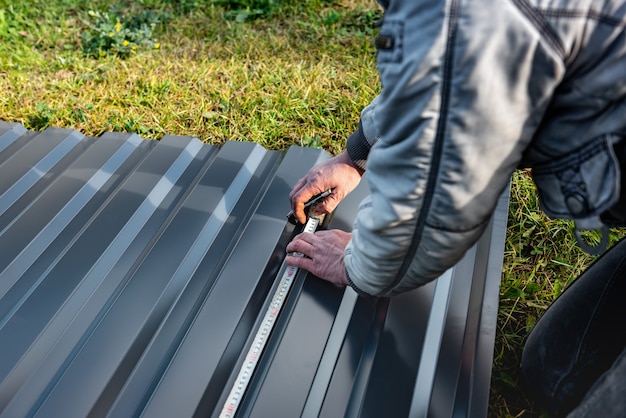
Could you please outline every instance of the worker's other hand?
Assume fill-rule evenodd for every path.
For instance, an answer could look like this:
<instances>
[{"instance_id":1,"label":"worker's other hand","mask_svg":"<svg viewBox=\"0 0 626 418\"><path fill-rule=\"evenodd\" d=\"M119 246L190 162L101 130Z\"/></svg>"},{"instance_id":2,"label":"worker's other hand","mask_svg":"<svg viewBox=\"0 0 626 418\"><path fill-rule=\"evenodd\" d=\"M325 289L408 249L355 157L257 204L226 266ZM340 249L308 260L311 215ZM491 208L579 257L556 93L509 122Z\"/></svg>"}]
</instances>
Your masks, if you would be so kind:
<instances>
[{"instance_id":1,"label":"worker's other hand","mask_svg":"<svg viewBox=\"0 0 626 418\"><path fill-rule=\"evenodd\" d=\"M344 152L336 156L311 168L308 173L295 184L289 196L294 214L297 220L302 224L306 223L306 215L304 211L305 203L313 197L331 188L333 192L321 202L316 205L313 214L320 215L332 212L341 200L357 186L361 179L363 171L354 164L346 152Z\"/></svg>"},{"instance_id":2,"label":"worker's other hand","mask_svg":"<svg viewBox=\"0 0 626 418\"><path fill-rule=\"evenodd\" d=\"M325 280L338 285L347 285L344 263L344 250L351 237L351 233L346 232L339 230L324 230L319 231L314 234L306 232L298 235L287 245L286 249L288 254L286 258L287 264L304 269ZM300 253L304 256L294 256L289 254L292 253Z\"/></svg>"}]
</instances>

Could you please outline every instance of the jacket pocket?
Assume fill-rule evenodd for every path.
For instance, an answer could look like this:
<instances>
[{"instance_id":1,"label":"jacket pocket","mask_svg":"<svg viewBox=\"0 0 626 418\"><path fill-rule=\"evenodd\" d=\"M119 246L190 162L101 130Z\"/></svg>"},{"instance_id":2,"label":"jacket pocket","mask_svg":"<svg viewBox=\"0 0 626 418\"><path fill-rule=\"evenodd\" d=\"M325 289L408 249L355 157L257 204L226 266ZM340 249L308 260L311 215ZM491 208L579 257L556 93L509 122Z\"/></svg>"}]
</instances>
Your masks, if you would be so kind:
<instances>
[{"instance_id":1,"label":"jacket pocket","mask_svg":"<svg viewBox=\"0 0 626 418\"><path fill-rule=\"evenodd\" d=\"M551 162L533 167L533 178L538 190L542 210L551 217L559 218L574 219L580 229L598 229L602 224L599 217L602 213L607 210L619 199L620 177L619 165L613 147L614 137L610 135L602 135L583 147L572 152L564 157Z\"/></svg>"},{"instance_id":2,"label":"jacket pocket","mask_svg":"<svg viewBox=\"0 0 626 418\"><path fill-rule=\"evenodd\" d=\"M403 37L404 29L404 22L399 20L390 20L386 18L383 18L383 24L374 42L377 50L377 65L392 63L401 63L403 59L403 45L404 41Z\"/></svg>"}]
</instances>

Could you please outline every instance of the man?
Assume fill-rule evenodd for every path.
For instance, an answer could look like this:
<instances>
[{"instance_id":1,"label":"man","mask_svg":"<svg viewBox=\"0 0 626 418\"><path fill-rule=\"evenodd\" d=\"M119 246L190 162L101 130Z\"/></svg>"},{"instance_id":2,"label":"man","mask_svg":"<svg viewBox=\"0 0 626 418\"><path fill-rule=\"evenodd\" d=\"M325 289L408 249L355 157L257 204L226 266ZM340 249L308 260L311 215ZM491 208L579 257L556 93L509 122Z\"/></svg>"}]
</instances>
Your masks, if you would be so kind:
<instances>
[{"instance_id":1,"label":"man","mask_svg":"<svg viewBox=\"0 0 626 418\"><path fill-rule=\"evenodd\" d=\"M362 113L358 130L349 137L345 152L316 167L298 182L289 196L297 219L305 222L304 202L327 189L334 191L316 210L327 213L365 177L372 193L361 205L351 234L334 230L296 236L286 251L303 253L305 257L287 256L287 261L335 284L349 285L363 295L390 296L426 284L455 264L482 233L512 172L519 167L532 167L543 210L552 217L574 219L577 241L589 251L602 252L603 246L591 247L580 238L579 230L601 229L605 240L610 225L622 225L626 219L620 167L626 159L622 150L626 137L626 0L493 0L393 0L385 4L385 17L375 44L382 91ZM558 348L539 345L542 368L545 353ZM572 409L571 401L560 412Z\"/></svg>"}]
</instances>

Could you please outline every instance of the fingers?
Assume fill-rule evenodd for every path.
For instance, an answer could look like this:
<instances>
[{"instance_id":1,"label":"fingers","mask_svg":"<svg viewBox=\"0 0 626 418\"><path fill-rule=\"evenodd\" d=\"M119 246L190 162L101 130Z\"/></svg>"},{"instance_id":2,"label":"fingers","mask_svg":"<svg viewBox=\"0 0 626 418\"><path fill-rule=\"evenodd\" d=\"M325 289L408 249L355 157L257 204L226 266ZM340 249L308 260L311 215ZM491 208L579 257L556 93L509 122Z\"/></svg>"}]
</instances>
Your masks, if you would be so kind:
<instances>
[{"instance_id":1,"label":"fingers","mask_svg":"<svg viewBox=\"0 0 626 418\"><path fill-rule=\"evenodd\" d=\"M327 214L333 212L342 199L339 194L334 189L333 192L320 203L315 206L314 211L315 215L320 215Z\"/></svg>"},{"instance_id":2,"label":"fingers","mask_svg":"<svg viewBox=\"0 0 626 418\"><path fill-rule=\"evenodd\" d=\"M311 241L315 240L314 234L306 232L296 235L292 241L287 245L286 249L287 253L300 253L309 258L313 249L313 245Z\"/></svg>"},{"instance_id":3,"label":"fingers","mask_svg":"<svg viewBox=\"0 0 626 418\"><path fill-rule=\"evenodd\" d=\"M305 177L297 182L292 191L289 195L291 201L291 205L295 216L298 221L302 224L306 223L306 215L304 210L306 201L307 203L311 198L317 194L314 189L310 186Z\"/></svg>"},{"instance_id":4,"label":"fingers","mask_svg":"<svg viewBox=\"0 0 626 418\"><path fill-rule=\"evenodd\" d=\"M305 201L297 200L299 201L294 202L293 205L294 216L295 216L299 223L303 224L306 223L306 215L304 212L304 205Z\"/></svg>"},{"instance_id":5,"label":"fingers","mask_svg":"<svg viewBox=\"0 0 626 418\"><path fill-rule=\"evenodd\" d=\"M299 179L293 187L290 193L289 194L289 199L292 200L295 196L296 194L300 192L301 189L305 186L307 182L306 177L302 177L304 178Z\"/></svg>"},{"instance_id":6,"label":"fingers","mask_svg":"<svg viewBox=\"0 0 626 418\"><path fill-rule=\"evenodd\" d=\"M294 256L288 254L286 258L285 257L285 262L289 265L302 269L309 271L312 271L314 268L312 259L307 257L301 256Z\"/></svg>"},{"instance_id":7,"label":"fingers","mask_svg":"<svg viewBox=\"0 0 626 418\"><path fill-rule=\"evenodd\" d=\"M298 235L288 244L286 249L288 253L285 261L290 265L307 270L322 279L338 285L347 285L347 280L345 274L345 269L343 261L344 251L347 244L352 234L338 230L326 230L324 231L319 231L314 234L308 233L303 233ZM300 253L296 255L293 253Z\"/></svg>"},{"instance_id":8,"label":"fingers","mask_svg":"<svg viewBox=\"0 0 626 418\"><path fill-rule=\"evenodd\" d=\"M341 200L357 186L361 179L363 171L354 165L347 154L344 152L311 168L307 174L302 178L298 180L289 195L292 209L297 220L301 223L306 223L305 203L315 196L327 190L332 189L333 193L315 207L315 213L319 215L332 212Z\"/></svg>"},{"instance_id":9,"label":"fingers","mask_svg":"<svg viewBox=\"0 0 626 418\"><path fill-rule=\"evenodd\" d=\"M308 239L314 238L313 234L309 233L303 233L296 236L286 247L287 255L285 259L286 263L293 266L304 269L309 271L313 269L313 261L310 256L314 249L312 244L304 239Z\"/></svg>"},{"instance_id":10,"label":"fingers","mask_svg":"<svg viewBox=\"0 0 626 418\"><path fill-rule=\"evenodd\" d=\"M322 191L318 192L316 187L306 184L305 186L295 193L293 192L290 194L291 198L293 211L295 216L298 220L302 224L306 223L307 214L305 213L306 203L310 200L315 196L323 192ZM317 214L327 213L329 212L321 212L319 213L316 211ZM318 203L317 206L321 206L321 203Z\"/></svg>"}]
</instances>

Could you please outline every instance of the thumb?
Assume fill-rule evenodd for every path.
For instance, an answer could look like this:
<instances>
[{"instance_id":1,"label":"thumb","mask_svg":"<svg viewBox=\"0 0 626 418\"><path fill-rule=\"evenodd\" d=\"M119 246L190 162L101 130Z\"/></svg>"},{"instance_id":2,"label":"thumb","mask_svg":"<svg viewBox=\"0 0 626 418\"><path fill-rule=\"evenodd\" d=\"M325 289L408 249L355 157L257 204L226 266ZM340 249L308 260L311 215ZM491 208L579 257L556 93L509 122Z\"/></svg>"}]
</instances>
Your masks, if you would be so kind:
<instances>
[{"instance_id":1,"label":"thumb","mask_svg":"<svg viewBox=\"0 0 626 418\"><path fill-rule=\"evenodd\" d=\"M341 200L336 193L332 193L334 194L329 195L325 200L316 205L314 212L318 215L330 213L337 207Z\"/></svg>"}]
</instances>

